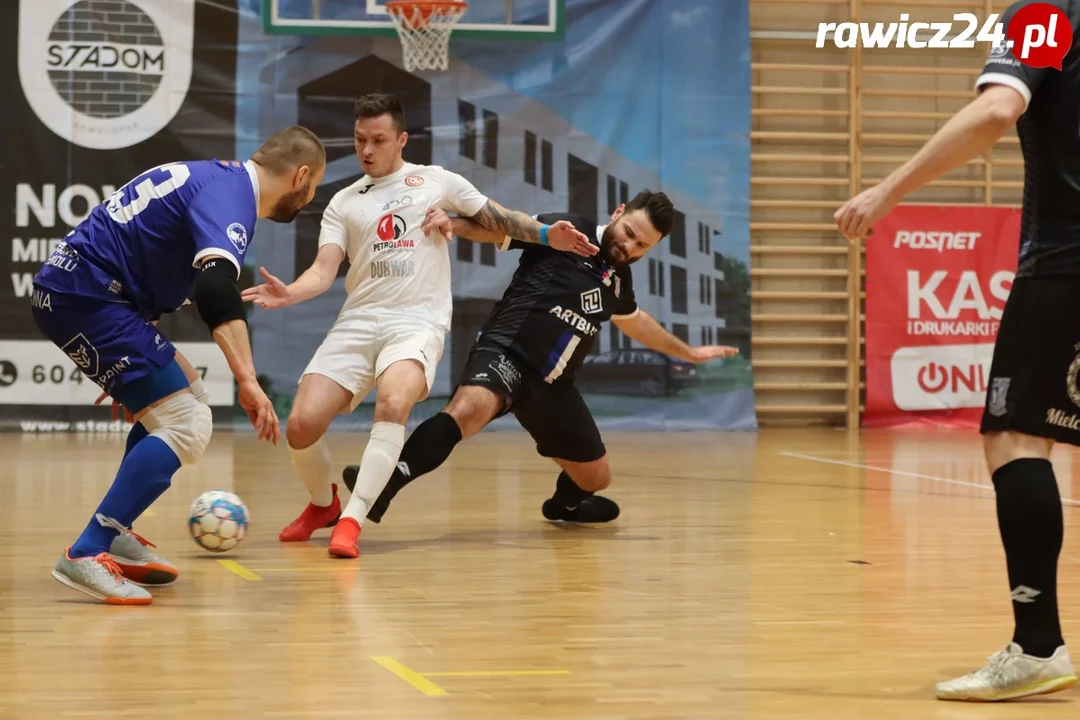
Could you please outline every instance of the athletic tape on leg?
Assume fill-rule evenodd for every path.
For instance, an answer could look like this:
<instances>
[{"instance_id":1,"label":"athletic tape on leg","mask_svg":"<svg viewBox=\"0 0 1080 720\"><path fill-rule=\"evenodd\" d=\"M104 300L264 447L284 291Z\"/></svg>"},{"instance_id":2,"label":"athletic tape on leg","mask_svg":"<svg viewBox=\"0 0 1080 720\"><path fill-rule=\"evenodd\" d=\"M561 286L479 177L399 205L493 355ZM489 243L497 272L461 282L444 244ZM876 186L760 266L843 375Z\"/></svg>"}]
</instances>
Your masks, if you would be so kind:
<instances>
[{"instance_id":1,"label":"athletic tape on leg","mask_svg":"<svg viewBox=\"0 0 1080 720\"><path fill-rule=\"evenodd\" d=\"M209 405L210 397L209 393L206 389L205 384L201 377L196 379L196 380L190 383L191 390L197 401L204 405Z\"/></svg>"}]
</instances>

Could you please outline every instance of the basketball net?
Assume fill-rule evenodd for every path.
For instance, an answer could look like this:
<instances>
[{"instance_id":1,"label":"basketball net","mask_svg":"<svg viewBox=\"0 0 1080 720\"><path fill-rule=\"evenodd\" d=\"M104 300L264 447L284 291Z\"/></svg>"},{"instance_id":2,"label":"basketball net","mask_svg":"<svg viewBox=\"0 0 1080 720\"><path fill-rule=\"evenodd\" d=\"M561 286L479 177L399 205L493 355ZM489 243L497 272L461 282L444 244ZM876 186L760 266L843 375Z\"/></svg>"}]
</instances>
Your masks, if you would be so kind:
<instances>
[{"instance_id":1,"label":"basketball net","mask_svg":"<svg viewBox=\"0 0 1080 720\"><path fill-rule=\"evenodd\" d=\"M447 70L449 63L449 41L451 33L467 9L467 3L459 0L391 0L386 6L402 44L405 69L411 72L421 70Z\"/></svg>"}]
</instances>

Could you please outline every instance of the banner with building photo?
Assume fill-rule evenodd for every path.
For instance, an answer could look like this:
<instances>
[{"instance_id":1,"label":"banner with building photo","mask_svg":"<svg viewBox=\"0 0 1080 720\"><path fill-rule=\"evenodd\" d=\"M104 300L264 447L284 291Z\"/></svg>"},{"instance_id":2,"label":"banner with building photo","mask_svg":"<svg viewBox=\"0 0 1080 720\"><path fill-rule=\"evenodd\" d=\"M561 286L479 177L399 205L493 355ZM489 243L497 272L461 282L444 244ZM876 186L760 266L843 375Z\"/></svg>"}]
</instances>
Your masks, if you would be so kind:
<instances>
[{"instance_id":1,"label":"banner with building photo","mask_svg":"<svg viewBox=\"0 0 1080 720\"><path fill-rule=\"evenodd\" d=\"M85 421L108 419L109 407L92 407L99 390L79 373L74 362L39 334L31 315L31 280L57 243L97 205L134 176L157 165L187 159L232 158L236 144L235 102L237 15L236 0L18 0L0 27L0 71L5 79L5 107L0 116L0 194L9 210L0 216L0 241L7 247L0 257L0 425L29 432L114 429L113 424ZM204 370L214 406L234 406L232 375L198 316L189 310L164 317L158 327ZM231 421L232 412L215 412L217 420Z\"/></svg>"},{"instance_id":2,"label":"banner with building photo","mask_svg":"<svg viewBox=\"0 0 1080 720\"><path fill-rule=\"evenodd\" d=\"M1003 309L1014 280L1018 254L1020 213L1017 209L962 206L899 206L875 226L875 236L867 243L866 310L866 408L863 419L864 427L897 427L923 425L978 428L987 392L993 348Z\"/></svg>"},{"instance_id":3,"label":"banner with building photo","mask_svg":"<svg viewBox=\"0 0 1080 720\"><path fill-rule=\"evenodd\" d=\"M352 147L353 99L366 92L393 92L405 101L409 136L404 156L410 162L441 165L464 176L499 203L533 213L571 211L604 222L616 207L644 188L667 191L679 210L674 234L633 267L638 304L688 343L737 345L741 356L695 367L641 347L611 325L601 329L589 361L577 375L578 384L603 429L756 429L750 352L749 211L750 45L747 3L736 0L567 0L565 30L560 39L452 37L449 71L410 73L403 69L401 45L393 34L381 36L299 34L266 36L258 15L260 3L250 0L240 22L239 154L248 153L271 130L296 121L313 129L327 142L330 164L315 201L292 226L262 224L250 258L287 281L301 274L316 256L321 211L334 193L363 174ZM451 247L454 303L453 325L430 397L412 414L413 425L440 410L461 374L470 343L517 268L520 252L498 252L493 246L456 240ZM341 308L346 261L331 292L285 310L255 312L252 317L256 364L271 380L280 415L288 414L299 377ZM372 420L372 396L350 416L340 418L337 427L367 427ZM280 0L283 15L301 18L312 11L306 0ZM327 1L323 11L346 17L364 8ZM520 17L548 2L519 0L513 6ZM517 427L511 416L496 425Z\"/></svg>"}]
</instances>

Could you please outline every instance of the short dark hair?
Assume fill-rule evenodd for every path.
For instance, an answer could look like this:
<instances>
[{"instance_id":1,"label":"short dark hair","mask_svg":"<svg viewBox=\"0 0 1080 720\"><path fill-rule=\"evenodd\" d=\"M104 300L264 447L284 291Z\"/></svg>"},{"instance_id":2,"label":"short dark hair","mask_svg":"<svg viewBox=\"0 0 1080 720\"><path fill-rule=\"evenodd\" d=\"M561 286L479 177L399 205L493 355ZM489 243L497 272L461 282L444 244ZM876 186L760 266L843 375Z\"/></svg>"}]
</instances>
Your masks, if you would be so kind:
<instances>
[{"instance_id":1,"label":"short dark hair","mask_svg":"<svg viewBox=\"0 0 1080 720\"><path fill-rule=\"evenodd\" d=\"M359 97L355 102L355 119L380 117L385 114L389 114L398 133L404 132L406 128L404 108L400 99L393 95L380 93L371 93Z\"/></svg>"},{"instance_id":2,"label":"short dark hair","mask_svg":"<svg viewBox=\"0 0 1080 720\"><path fill-rule=\"evenodd\" d=\"M325 165L326 155L324 146L315 133L303 126L295 125L280 130L272 135L252 156L253 161L276 175L280 175L290 172L298 167L306 165L314 169Z\"/></svg>"},{"instance_id":3,"label":"short dark hair","mask_svg":"<svg viewBox=\"0 0 1080 720\"><path fill-rule=\"evenodd\" d=\"M655 229L660 232L662 237L668 236L672 231L674 223L674 206L666 194L662 192L654 192L647 189L640 192L626 204L624 212L628 213L640 209L644 209Z\"/></svg>"}]
</instances>

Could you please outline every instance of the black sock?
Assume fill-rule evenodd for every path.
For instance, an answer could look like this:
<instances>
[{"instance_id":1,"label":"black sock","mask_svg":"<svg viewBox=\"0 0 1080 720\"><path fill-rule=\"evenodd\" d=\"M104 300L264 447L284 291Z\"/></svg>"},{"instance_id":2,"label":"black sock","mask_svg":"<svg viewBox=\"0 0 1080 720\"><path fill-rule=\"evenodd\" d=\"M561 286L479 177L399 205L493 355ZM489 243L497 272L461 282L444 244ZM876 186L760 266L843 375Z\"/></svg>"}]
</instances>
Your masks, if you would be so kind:
<instances>
[{"instance_id":1,"label":"black sock","mask_svg":"<svg viewBox=\"0 0 1080 720\"><path fill-rule=\"evenodd\" d=\"M551 500L568 509L575 509L583 500L595 494L591 491L582 490L564 470L559 476L556 483L556 490Z\"/></svg>"},{"instance_id":2,"label":"black sock","mask_svg":"<svg viewBox=\"0 0 1080 720\"><path fill-rule=\"evenodd\" d=\"M998 522L1005 551L1015 620L1014 642L1020 645L1026 654L1044 658L1052 655L1056 648L1063 644L1057 602L1057 565L1063 541L1062 504L1052 465L1048 460L1026 458L1013 461L998 469L992 476L996 491Z\"/></svg>"},{"instance_id":3,"label":"black sock","mask_svg":"<svg viewBox=\"0 0 1080 720\"><path fill-rule=\"evenodd\" d=\"M417 478L436 469L444 463L462 438L461 430L454 418L445 412L440 412L419 425L404 444L395 469L390 479L375 505L386 505L398 491Z\"/></svg>"}]
</instances>

